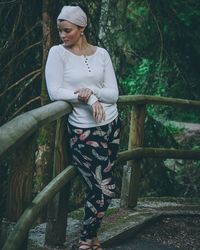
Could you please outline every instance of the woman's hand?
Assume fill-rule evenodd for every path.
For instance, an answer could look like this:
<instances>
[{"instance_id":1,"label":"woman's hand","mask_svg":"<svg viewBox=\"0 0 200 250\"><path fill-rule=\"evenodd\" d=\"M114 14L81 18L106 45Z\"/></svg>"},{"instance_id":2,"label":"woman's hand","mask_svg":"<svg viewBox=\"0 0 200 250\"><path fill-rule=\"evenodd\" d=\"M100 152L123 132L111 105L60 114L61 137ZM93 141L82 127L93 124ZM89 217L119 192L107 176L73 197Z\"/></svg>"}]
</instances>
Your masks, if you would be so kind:
<instances>
[{"instance_id":1,"label":"woman's hand","mask_svg":"<svg viewBox=\"0 0 200 250\"><path fill-rule=\"evenodd\" d=\"M88 102L88 100L93 93L92 90L91 90L87 88L83 88L81 89L80 89L74 92L74 94L77 94L78 92L78 97L79 101L86 103Z\"/></svg>"},{"instance_id":2,"label":"woman's hand","mask_svg":"<svg viewBox=\"0 0 200 250\"><path fill-rule=\"evenodd\" d=\"M97 123L99 123L103 120L105 120L105 112L102 105L99 101L97 101L92 105L93 115L93 116Z\"/></svg>"}]
</instances>

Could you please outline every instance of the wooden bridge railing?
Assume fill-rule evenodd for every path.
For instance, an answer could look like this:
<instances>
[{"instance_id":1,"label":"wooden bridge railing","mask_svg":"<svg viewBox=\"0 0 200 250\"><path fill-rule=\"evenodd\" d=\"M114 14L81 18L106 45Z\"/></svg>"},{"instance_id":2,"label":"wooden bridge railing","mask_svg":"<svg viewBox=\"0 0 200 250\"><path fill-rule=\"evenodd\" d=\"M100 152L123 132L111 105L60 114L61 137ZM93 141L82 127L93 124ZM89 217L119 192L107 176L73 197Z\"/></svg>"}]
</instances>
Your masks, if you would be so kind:
<instances>
[{"instance_id":1,"label":"wooden bridge railing","mask_svg":"<svg viewBox=\"0 0 200 250\"><path fill-rule=\"evenodd\" d=\"M67 201L63 198L69 191L67 184L72 180L76 173L75 167L69 165L66 169L66 161L63 150L63 116L71 111L71 106L67 103L62 101L58 101L43 107L30 111L15 118L0 128L0 160L4 160L7 155L16 150L21 154L22 162L21 166L12 165L10 186L14 185L15 189L10 187L11 191L16 190L14 194L8 194L8 207L18 206L16 210L8 209L6 216L7 221L17 221L17 224L9 235L2 249L7 250L26 249L27 232L40 213L43 207L52 202L53 196L57 198L53 204L55 207L54 215L51 216L52 221L48 221L49 227L48 234L46 238L49 244L63 243L65 240ZM128 150L118 153L118 161L129 161L125 167L124 165L121 196L121 206L126 207L133 207L137 205L140 174L140 165L141 159L145 157L158 158L200 159L200 150L181 150L158 148L143 148L144 134L144 124L147 104L195 107L200 107L200 101L196 101L161 97L149 96L119 96L118 104L128 104L132 105L130 129ZM57 119L57 125L55 145L54 162L55 177L31 202L32 172L33 174L35 148L27 145L34 145L33 140L33 136L41 126L48 124ZM32 151L32 162L22 151L28 150ZM23 188L18 191L18 184ZM1 235L1 239L5 237ZM63 223L59 218L62 218Z\"/></svg>"}]
</instances>

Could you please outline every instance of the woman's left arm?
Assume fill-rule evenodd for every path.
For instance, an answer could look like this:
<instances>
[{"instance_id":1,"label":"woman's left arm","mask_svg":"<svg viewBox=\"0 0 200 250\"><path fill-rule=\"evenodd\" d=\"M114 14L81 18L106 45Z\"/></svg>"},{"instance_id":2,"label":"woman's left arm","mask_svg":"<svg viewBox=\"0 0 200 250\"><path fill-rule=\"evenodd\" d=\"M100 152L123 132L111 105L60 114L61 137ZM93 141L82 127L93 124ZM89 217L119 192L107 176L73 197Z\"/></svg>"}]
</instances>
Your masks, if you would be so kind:
<instances>
[{"instance_id":1,"label":"woman's left arm","mask_svg":"<svg viewBox=\"0 0 200 250\"><path fill-rule=\"evenodd\" d=\"M119 94L116 77L111 59L107 51L105 49L104 58L104 77L103 86L101 89L97 88L92 88L93 93L94 93L100 102L109 103L109 104L116 103L118 98Z\"/></svg>"}]
</instances>

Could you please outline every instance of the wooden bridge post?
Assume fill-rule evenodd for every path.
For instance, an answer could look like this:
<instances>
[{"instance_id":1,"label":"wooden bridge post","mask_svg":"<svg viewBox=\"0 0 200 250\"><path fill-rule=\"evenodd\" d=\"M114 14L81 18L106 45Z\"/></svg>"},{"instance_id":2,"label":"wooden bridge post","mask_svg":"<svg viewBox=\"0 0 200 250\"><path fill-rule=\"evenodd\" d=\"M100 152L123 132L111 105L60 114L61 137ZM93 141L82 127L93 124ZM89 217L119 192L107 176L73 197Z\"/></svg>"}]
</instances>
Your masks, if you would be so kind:
<instances>
[{"instance_id":1,"label":"wooden bridge post","mask_svg":"<svg viewBox=\"0 0 200 250\"><path fill-rule=\"evenodd\" d=\"M1 244L3 245L14 225L17 221L27 206L28 206L32 199L33 176L35 163L36 140L36 136L37 135L33 134L18 147L13 155L12 164L10 171L10 176L8 186L8 193L5 218L4 217L1 233ZM20 249L27 249L27 239L26 239Z\"/></svg>"},{"instance_id":2,"label":"wooden bridge post","mask_svg":"<svg viewBox=\"0 0 200 250\"><path fill-rule=\"evenodd\" d=\"M50 203L48 207L47 222L45 241L47 245L52 246L62 245L66 240L67 213L68 209L67 208L69 198L70 190L70 185L68 184L60 191ZM57 121L55 144L53 173L53 177L59 174L69 163L69 158L67 153L68 151L67 131L66 122L66 117L63 117Z\"/></svg>"},{"instance_id":3,"label":"wooden bridge post","mask_svg":"<svg viewBox=\"0 0 200 250\"><path fill-rule=\"evenodd\" d=\"M137 159L129 161L128 161L126 166L124 166L122 183L121 200L121 207L134 207L137 205L137 201L139 192L139 184L141 172L141 159ZM129 144L128 149L131 150L135 148L136 147L140 147L143 145L144 139L144 126L146 110L146 106L144 105L134 105L133 109L131 112L130 133L129 131Z\"/></svg>"}]
</instances>

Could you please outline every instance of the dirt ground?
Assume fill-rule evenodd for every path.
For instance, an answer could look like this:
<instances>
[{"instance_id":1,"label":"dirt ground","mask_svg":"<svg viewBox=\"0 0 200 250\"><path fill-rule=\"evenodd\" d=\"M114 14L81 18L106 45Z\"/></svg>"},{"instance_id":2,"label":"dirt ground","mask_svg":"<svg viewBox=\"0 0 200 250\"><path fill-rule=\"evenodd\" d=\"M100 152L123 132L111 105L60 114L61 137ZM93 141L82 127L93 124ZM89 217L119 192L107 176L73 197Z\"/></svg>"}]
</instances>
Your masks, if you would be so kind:
<instances>
[{"instance_id":1,"label":"dirt ground","mask_svg":"<svg viewBox=\"0 0 200 250\"><path fill-rule=\"evenodd\" d=\"M138 239L151 239L158 242L163 244L164 245L172 246L178 248L182 250L200 250L200 217L196 216L190 217L185 217L179 216L181 217L170 217L164 218L161 220L150 226L135 237Z\"/></svg>"},{"instance_id":2,"label":"dirt ground","mask_svg":"<svg viewBox=\"0 0 200 250\"><path fill-rule=\"evenodd\" d=\"M171 217L166 217L145 228L138 234L128 239L123 241L121 244L117 244L111 247L105 248L103 250L200 250L200 216L189 216L185 217L181 216L177 217L173 217L169 216Z\"/></svg>"}]
</instances>

